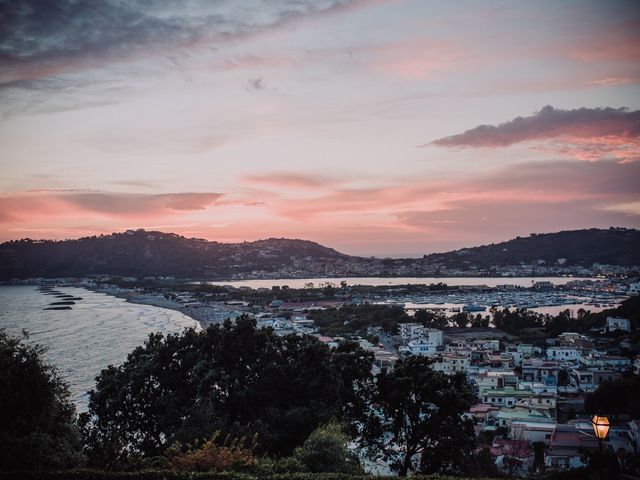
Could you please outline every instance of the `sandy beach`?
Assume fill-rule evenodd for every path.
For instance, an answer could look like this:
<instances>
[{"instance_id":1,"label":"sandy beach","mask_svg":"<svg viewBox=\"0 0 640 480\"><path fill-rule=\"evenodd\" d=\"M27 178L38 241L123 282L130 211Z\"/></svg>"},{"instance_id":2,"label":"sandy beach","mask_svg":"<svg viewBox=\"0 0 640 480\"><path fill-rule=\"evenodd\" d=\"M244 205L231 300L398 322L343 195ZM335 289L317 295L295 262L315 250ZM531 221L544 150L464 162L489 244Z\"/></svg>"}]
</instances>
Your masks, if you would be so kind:
<instances>
[{"instance_id":1,"label":"sandy beach","mask_svg":"<svg viewBox=\"0 0 640 480\"><path fill-rule=\"evenodd\" d=\"M240 315L242 312L235 310L220 302L211 303L205 306L189 307L159 295L142 293L130 290L115 288L93 287L91 290L124 299L129 302L174 310L178 311L190 317L199 322L202 328L206 328L210 325L221 323L228 318L232 319Z\"/></svg>"}]
</instances>

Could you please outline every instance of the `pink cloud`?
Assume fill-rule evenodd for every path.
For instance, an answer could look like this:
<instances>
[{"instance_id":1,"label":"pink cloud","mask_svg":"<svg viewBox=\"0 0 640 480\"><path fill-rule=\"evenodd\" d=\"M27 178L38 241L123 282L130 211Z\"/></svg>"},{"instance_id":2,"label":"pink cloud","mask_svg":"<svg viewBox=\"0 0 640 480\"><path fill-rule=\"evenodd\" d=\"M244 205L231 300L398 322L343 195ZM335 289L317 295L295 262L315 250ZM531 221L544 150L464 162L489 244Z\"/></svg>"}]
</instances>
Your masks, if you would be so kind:
<instances>
[{"instance_id":1,"label":"pink cloud","mask_svg":"<svg viewBox=\"0 0 640 480\"><path fill-rule=\"evenodd\" d=\"M635 19L611 24L597 31L581 32L575 45L571 46L568 51L570 57L586 62L607 61L614 61L629 62L637 64L640 62L640 20Z\"/></svg>"},{"instance_id":2,"label":"pink cloud","mask_svg":"<svg viewBox=\"0 0 640 480\"><path fill-rule=\"evenodd\" d=\"M583 200L560 202L551 208L548 204L531 201L521 201L513 198L510 202L485 200L469 200L453 204L451 209L431 212L415 211L402 212L398 214L398 222L427 232L441 241L450 241L460 245L471 245L498 241L535 232L547 232L570 229L593 228L607 228L611 226L621 226L637 228L639 224L638 217L624 212L601 210L599 202Z\"/></svg>"},{"instance_id":3,"label":"pink cloud","mask_svg":"<svg viewBox=\"0 0 640 480\"><path fill-rule=\"evenodd\" d=\"M590 205L605 205L630 201L638 198L637 180L640 176L640 163L619 164L611 161L577 163L569 161L557 162L537 162L521 164L473 179L461 178L454 181L423 179L410 179L383 187L364 189L342 189L332 190L311 198L270 200L270 210L283 217L298 222L311 222L321 218L354 217L391 221L401 212L416 211L443 212L442 222L447 220L445 212L460 209L465 205L477 202L491 204L527 203L552 210L558 205L584 201Z\"/></svg>"},{"instance_id":4,"label":"pink cloud","mask_svg":"<svg viewBox=\"0 0 640 480\"><path fill-rule=\"evenodd\" d=\"M460 64L463 59L468 60L468 52L462 45L448 41L428 39L417 39L374 47L369 47L367 53L373 54L374 58L372 65L375 70L387 74L407 79L417 80L431 77L439 72L450 69Z\"/></svg>"},{"instance_id":5,"label":"pink cloud","mask_svg":"<svg viewBox=\"0 0 640 480\"><path fill-rule=\"evenodd\" d=\"M458 134L434 140L428 144L443 147L483 147L494 148L505 147L519 143L528 143L536 147L584 160L598 160L604 158L616 158L622 161L632 161L640 158L640 111L631 111L625 108L583 108L572 110L555 109L549 105L530 117L518 117L513 120L497 125L482 125Z\"/></svg>"},{"instance_id":6,"label":"pink cloud","mask_svg":"<svg viewBox=\"0 0 640 480\"><path fill-rule=\"evenodd\" d=\"M604 78L593 80L587 82L588 85L605 86L605 87L612 86L623 85L633 83L637 81L637 78L623 77L608 77Z\"/></svg>"},{"instance_id":7,"label":"pink cloud","mask_svg":"<svg viewBox=\"0 0 640 480\"><path fill-rule=\"evenodd\" d=\"M40 191L9 193L0 196L0 208L5 214L5 221L20 219L29 220L33 218L68 217L85 216L93 214L118 218L147 218L173 214L177 212L184 212L202 210L213 204L224 195L216 193L180 193L151 195L147 194L82 191L57 191Z\"/></svg>"},{"instance_id":8,"label":"pink cloud","mask_svg":"<svg viewBox=\"0 0 640 480\"><path fill-rule=\"evenodd\" d=\"M614 161L577 162L567 160L559 162L535 162L519 164L486 174L452 179L406 178L388 179L388 184L370 188L343 188L341 184L329 184L309 189L282 188L263 197L259 191L243 190L223 197L218 193L148 195L133 193L50 191L13 193L0 196L0 205L3 239L28 236L64 238L136 228L156 229L221 241L253 240L273 236L311 239L354 254L416 252L496 241L522 234L570 228L621 226L638 227L640 223L637 206L640 195L636 180L640 177L640 162L621 164ZM283 172L273 176L286 179L287 173Z\"/></svg>"},{"instance_id":9,"label":"pink cloud","mask_svg":"<svg viewBox=\"0 0 640 480\"><path fill-rule=\"evenodd\" d=\"M261 185L275 187L279 187L299 189L314 189L335 184L336 180L320 175L314 175L280 172L282 173L275 173L252 175L246 176L243 180L251 184Z\"/></svg>"}]
</instances>

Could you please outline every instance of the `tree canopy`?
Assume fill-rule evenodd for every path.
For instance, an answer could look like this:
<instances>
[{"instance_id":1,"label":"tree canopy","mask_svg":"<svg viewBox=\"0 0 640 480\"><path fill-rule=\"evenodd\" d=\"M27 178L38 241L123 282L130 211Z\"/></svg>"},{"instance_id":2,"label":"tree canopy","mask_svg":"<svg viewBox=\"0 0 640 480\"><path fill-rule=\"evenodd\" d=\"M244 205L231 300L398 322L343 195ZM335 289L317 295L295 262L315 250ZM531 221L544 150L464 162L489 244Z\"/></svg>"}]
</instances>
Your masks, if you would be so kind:
<instances>
[{"instance_id":1,"label":"tree canopy","mask_svg":"<svg viewBox=\"0 0 640 480\"><path fill-rule=\"evenodd\" d=\"M370 418L363 438L374 451L380 451L402 477L415 470L424 473L458 473L463 470L474 443L474 436L471 424L462 419L462 415L473 403L473 395L465 378L461 374L448 376L431 368L429 359L420 355L397 361L393 370L384 370L377 376L377 388L374 395L374 403L377 407Z\"/></svg>"},{"instance_id":2,"label":"tree canopy","mask_svg":"<svg viewBox=\"0 0 640 480\"><path fill-rule=\"evenodd\" d=\"M323 334L330 335L341 335L359 332L364 334L368 326L377 326L388 332L397 333L398 324L411 322L412 318L400 306L386 305L377 305L365 303L357 305L344 304L338 308L331 308L310 313L309 318L313 320Z\"/></svg>"},{"instance_id":3,"label":"tree canopy","mask_svg":"<svg viewBox=\"0 0 640 480\"><path fill-rule=\"evenodd\" d=\"M629 375L618 379L603 383L593 392L588 394L585 400L585 410L591 414L596 414L602 412L616 416L621 415L625 415L635 419L640 418L640 375Z\"/></svg>"},{"instance_id":4,"label":"tree canopy","mask_svg":"<svg viewBox=\"0 0 640 480\"><path fill-rule=\"evenodd\" d=\"M357 457L346 448L350 438L342 430L341 425L333 420L327 424L320 426L310 434L303 444L294 451L294 458L304 465L309 472L316 473L336 473L359 474L363 473Z\"/></svg>"},{"instance_id":5,"label":"tree canopy","mask_svg":"<svg viewBox=\"0 0 640 480\"><path fill-rule=\"evenodd\" d=\"M206 439L215 431L249 438L257 434L256 453L283 456L291 454L317 426L334 418L350 422L364 407L359 402L355 389L363 387L370 375L372 355L348 342L333 351L311 336L278 336L270 329L257 329L254 319L240 317L235 323L228 321L199 332L192 329L173 335L152 334L144 345L135 349L123 365L104 369L97 379L96 388L90 394L89 411L80 419L89 454L95 465L116 466L133 454L148 456L160 455L175 441L190 445L196 439Z\"/></svg>"},{"instance_id":6,"label":"tree canopy","mask_svg":"<svg viewBox=\"0 0 640 480\"><path fill-rule=\"evenodd\" d=\"M75 406L70 402L68 388L58 375L55 369L44 361L42 356L45 350L42 346L25 344L21 339L7 335L4 330L0 329L0 464L3 469L61 469L73 467L81 460L81 449L80 438L75 427Z\"/></svg>"}]
</instances>

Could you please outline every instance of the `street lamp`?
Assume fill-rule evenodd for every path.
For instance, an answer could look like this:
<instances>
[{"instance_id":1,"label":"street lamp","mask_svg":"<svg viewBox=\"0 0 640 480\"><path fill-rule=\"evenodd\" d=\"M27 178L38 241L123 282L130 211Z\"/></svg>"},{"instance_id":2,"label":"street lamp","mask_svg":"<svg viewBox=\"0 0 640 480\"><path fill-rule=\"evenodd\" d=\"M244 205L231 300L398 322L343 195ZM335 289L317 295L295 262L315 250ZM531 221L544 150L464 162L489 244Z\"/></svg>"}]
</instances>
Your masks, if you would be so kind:
<instances>
[{"instance_id":1,"label":"street lamp","mask_svg":"<svg viewBox=\"0 0 640 480\"><path fill-rule=\"evenodd\" d=\"M610 423L607 417L604 416L594 415L591 421L595 434L599 441L600 461L599 460L600 468L600 478L604 480L604 471L603 466L604 461L603 442L607 435L610 427Z\"/></svg>"},{"instance_id":2,"label":"street lamp","mask_svg":"<svg viewBox=\"0 0 640 480\"><path fill-rule=\"evenodd\" d=\"M601 444L606 437L608 433L610 427L610 423L607 417L603 416L594 415L591 421L595 434L595 435L599 440Z\"/></svg>"}]
</instances>

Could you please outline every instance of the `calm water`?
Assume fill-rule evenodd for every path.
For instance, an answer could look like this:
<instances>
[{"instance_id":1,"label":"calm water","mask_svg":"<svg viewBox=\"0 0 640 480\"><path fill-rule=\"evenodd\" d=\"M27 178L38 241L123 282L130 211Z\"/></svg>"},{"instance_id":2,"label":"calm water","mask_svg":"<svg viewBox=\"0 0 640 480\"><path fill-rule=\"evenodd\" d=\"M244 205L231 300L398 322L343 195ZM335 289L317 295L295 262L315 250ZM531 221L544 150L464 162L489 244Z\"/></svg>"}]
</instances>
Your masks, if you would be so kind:
<instances>
[{"instance_id":1,"label":"calm water","mask_svg":"<svg viewBox=\"0 0 640 480\"><path fill-rule=\"evenodd\" d=\"M30 332L29 342L38 343L47 347L46 359L58 368L61 375L69 384L73 400L80 411L85 410L88 400L87 391L95 386L95 377L110 364L116 365L122 363L133 349L143 343L150 332L172 333L190 327L200 328L197 322L177 311L129 303L122 299L80 288L60 287L54 290L82 298L69 310L43 310L52 302L65 300L43 294L34 286L0 286L0 328L5 328L10 334L19 334L23 328Z\"/></svg>"},{"instance_id":2,"label":"calm water","mask_svg":"<svg viewBox=\"0 0 640 480\"><path fill-rule=\"evenodd\" d=\"M446 277L396 277L392 278L380 277L349 277L347 278L319 278L297 279L270 279L227 281L206 282L212 285L230 285L235 287L268 288L286 285L292 288L304 288L311 282L316 288L327 282L338 286L341 281L346 281L348 285L383 286L387 285L391 286L413 284L436 284L441 282L452 286L485 285L489 287L506 284L528 287L539 281L549 281L556 285L563 285L574 280L587 280L591 278L569 277Z\"/></svg>"},{"instance_id":3,"label":"calm water","mask_svg":"<svg viewBox=\"0 0 640 480\"><path fill-rule=\"evenodd\" d=\"M598 307L584 303L566 303L561 305L557 305L527 308L534 312L555 316L568 309L574 316L581 308L592 313L597 313L609 308L617 307L620 303L616 302L609 306L602 305ZM418 309L424 309L441 310L448 316L452 316L463 309L465 303L443 303L435 304L429 303L423 304L411 303L404 303L405 307L409 312ZM491 313L490 307L485 307L483 310L471 312L474 316L479 313L484 316ZM501 309L508 307L510 305L505 305L498 307Z\"/></svg>"}]
</instances>

